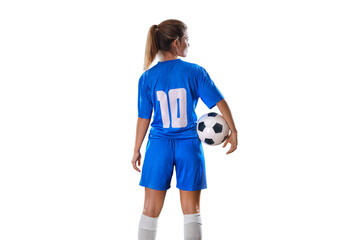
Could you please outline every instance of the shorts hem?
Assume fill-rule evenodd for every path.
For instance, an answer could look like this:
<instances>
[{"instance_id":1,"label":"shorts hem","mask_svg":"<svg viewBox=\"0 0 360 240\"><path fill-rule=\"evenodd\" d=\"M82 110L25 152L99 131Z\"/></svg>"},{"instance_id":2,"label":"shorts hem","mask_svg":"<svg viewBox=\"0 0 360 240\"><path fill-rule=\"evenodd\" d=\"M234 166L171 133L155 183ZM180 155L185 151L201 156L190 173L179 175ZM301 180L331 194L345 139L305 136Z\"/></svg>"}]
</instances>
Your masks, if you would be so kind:
<instances>
[{"instance_id":1,"label":"shorts hem","mask_svg":"<svg viewBox=\"0 0 360 240\"><path fill-rule=\"evenodd\" d=\"M203 186L189 187L179 186L177 185L176 187L181 190L186 191L196 191L200 190L207 189L207 186Z\"/></svg>"},{"instance_id":2,"label":"shorts hem","mask_svg":"<svg viewBox=\"0 0 360 240\"><path fill-rule=\"evenodd\" d=\"M162 191L170 189L171 186L164 187L160 187L149 185L144 184L140 183L139 184L140 186L148 188L155 190Z\"/></svg>"}]
</instances>

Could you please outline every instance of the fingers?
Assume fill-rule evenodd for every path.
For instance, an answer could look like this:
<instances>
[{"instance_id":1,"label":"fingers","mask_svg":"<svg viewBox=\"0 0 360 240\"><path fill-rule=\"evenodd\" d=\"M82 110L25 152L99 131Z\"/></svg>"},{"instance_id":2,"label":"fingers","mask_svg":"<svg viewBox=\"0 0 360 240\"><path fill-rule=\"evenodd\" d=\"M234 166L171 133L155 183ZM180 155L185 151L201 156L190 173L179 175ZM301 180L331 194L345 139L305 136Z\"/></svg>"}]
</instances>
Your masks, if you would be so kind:
<instances>
[{"instance_id":1,"label":"fingers","mask_svg":"<svg viewBox=\"0 0 360 240\"><path fill-rule=\"evenodd\" d=\"M134 161L132 162L133 166L133 167L136 171L141 172L140 170L136 165L136 161ZM140 167L140 164L139 165Z\"/></svg>"},{"instance_id":2,"label":"fingers","mask_svg":"<svg viewBox=\"0 0 360 240\"><path fill-rule=\"evenodd\" d=\"M228 152L226 153L227 155L235 151L237 148L235 144L232 144Z\"/></svg>"},{"instance_id":3,"label":"fingers","mask_svg":"<svg viewBox=\"0 0 360 240\"><path fill-rule=\"evenodd\" d=\"M133 158L133 160L131 162L133 166L133 167L136 171L141 172L141 171L136 165L137 162L139 167L141 163L141 155L136 156L136 154Z\"/></svg>"},{"instance_id":4,"label":"fingers","mask_svg":"<svg viewBox=\"0 0 360 240\"><path fill-rule=\"evenodd\" d=\"M228 144L226 143L230 143L231 146L228 152L226 153L227 155L233 152L237 149L237 139L236 135L234 136L235 135L231 135L227 140L223 147L224 147Z\"/></svg>"},{"instance_id":5,"label":"fingers","mask_svg":"<svg viewBox=\"0 0 360 240\"><path fill-rule=\"evenodd\" d=\"M230 138L229 139L229 135L223 145L223 148L225 148L228 143Z\"/></svg>"}]
</instances>

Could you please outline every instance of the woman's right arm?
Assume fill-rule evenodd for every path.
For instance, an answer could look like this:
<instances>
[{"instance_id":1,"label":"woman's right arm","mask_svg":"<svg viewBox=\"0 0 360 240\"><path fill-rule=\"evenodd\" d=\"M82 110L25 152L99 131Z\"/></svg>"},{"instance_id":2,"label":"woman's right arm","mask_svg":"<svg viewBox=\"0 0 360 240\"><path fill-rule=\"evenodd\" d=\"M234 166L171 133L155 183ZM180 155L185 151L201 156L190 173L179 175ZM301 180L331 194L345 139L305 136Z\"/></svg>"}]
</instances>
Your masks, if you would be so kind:
<instances>
[{"instance_id":1,"label":"woman's right arm","mask_svg":"<svg viewBox=\"0 0 360 240\"><path fill-rule=\"evenodd\" d=\"M136 134L135 145L134 150L134 154L131 162L133 166L133 167L136 171L140 172L140 169L136 166L136 162L137 163L139 167L141 163L141 158L140 149L144 139L150 123L150 119L145 119L138 117L137 123Z\"/></svg>"}]
</instances>

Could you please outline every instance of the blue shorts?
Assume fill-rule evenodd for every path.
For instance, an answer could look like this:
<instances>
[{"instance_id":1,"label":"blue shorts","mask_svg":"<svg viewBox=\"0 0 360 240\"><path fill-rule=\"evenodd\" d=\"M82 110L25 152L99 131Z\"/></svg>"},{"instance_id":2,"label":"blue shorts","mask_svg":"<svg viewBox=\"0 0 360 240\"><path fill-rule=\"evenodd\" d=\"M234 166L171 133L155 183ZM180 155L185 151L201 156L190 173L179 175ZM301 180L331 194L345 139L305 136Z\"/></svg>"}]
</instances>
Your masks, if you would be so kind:
<instances>
[{"instance_id":1,"label":"blue shorts","mask_svg":"<svg viewBox=\"0 0 360 240\"><path fill-rule=\"evenodd\" d=\"M181 190L190 191L194 191L207 188L204 153L201 142L198 138L188 138L186 139L149 139L147 143L145 156L142 170L141 179L139 185L142 186L157 190L165 190L169 189L174 167L175 165L177 182L176 187Z\"/></svg>"}]
</instances>

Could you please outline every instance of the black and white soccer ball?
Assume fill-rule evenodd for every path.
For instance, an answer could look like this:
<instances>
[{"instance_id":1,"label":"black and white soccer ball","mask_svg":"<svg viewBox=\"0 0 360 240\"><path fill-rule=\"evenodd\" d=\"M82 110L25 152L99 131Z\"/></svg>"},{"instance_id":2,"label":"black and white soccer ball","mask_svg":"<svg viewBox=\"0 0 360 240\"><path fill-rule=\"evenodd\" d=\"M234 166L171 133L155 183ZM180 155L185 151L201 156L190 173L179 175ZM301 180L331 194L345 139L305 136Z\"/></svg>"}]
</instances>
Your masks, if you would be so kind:
<instances>
[{"instance_id":1,"label":"black and white soccer ball","mask_svg":"<svg viewBox=\"0 0 360 240\"><path fill-rule=\"evenodd\" d=\"M209 145L218 145L225 141L229 134L229 128L224 118L220 115L214 112L211 112L200 117L197 123L197 132L200 140L205 143Z\"/></svg>"}]
</instances>

